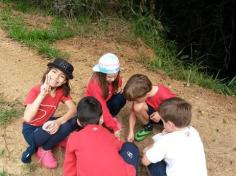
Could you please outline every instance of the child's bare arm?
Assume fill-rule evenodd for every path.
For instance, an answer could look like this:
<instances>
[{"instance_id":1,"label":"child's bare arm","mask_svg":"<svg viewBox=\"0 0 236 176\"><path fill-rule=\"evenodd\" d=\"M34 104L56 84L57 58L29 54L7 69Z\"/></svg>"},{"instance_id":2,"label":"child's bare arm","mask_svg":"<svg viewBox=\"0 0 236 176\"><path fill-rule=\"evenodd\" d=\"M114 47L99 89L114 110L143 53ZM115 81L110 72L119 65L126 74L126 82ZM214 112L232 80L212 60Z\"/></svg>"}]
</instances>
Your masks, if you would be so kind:
<instances>
[{"instance_id":1,"label":"child's bare arm","mask_svg":"<svg viewBox=\"0 0 236 176\"><path fill-rule=\"evenodd\" d=\"M146 166L147 166L152 163L148 160L148 159L145 153L142 158L142 164Z\"/></svg>"},{"instance_id":2,"label":"child's bare arm","mask_svg":"<svg viewBox=\"0 0 236 176\"><path fill-rule=\"evenodd\" d=\"M37 113L40 105L43 100L47 94L48 94L51 89L51 87L49 85L50 78L46 75L45 81L44 84L41 85L40 92L32 104L28 104L26 107L25 111L24 112L24 118L23 116L24 121L29 122L30 122Z\"/></svg>"},{"instance_id":3,"label":"child's bare arm","mask_svg":"<svg viewBox=\"0 0 236 176\"><path fill-rule=\"evenodd\" d=\"M146 156L147 149L148 151L153 145L154 144L150 145L144 148L143 151L142 164L146 166L148 166L150 163L151 165L151 163Z\"/></svg>"},{"instance_id":4,"label":"child's bare arm","mask_svg":"<svg viewBox=\"0 0 236 176\"><path fill-rule=\"evenodd\" d=\"M24 113L24 117L23 118L25 122L30 122L37 113L40 105L43 100L45 96L41 94L39 94L32 104L28 104L25 109Z\"/></svg>"},{"instance_id":5,"label":"child's bare arm","mask_svg":"<svg viewBox=\"0 0 236 176\"><path fill-rule=\"evenodd\" d=\"M136 122L136 117L134 112L131 112L130 116L129 117L129 133L127 139L127 141L132 142L133 142L134 138L134 129Z\"/></svg>"},{"instance_id":6,"label":"child's bare arm","mask_svg":"<svg viewBox=\"0 0 236 176\"><path fill-rule=\"evenodd\" d=\"M150 119L156 122L159 122L161 118L158 112L154 112L154 113L150 115Z\"/></svg>"},{"instance_id":7,"label":"child's bare arm","mask_svg":"<svg viewBox=\"0 0 236 176\"><path fill-rule=\"evenodd\" d=\"M143 150L143 154L144 154L148 151L146 150L149 150L153 145L154 144L150 145L144 148Z\"/></svg>"},{"instance_id":8,"label":"child's bare arm","mask_svg":"<svg viewBox=\"0 0 236 176\"><path fill-rule=\"evenodd\" d=\"M58 123L63 124L76 115L76 107L73 101L71 100L69 100L65 102L66 106L68 107L68 111L61 117L57 119L57 122L60 122Z\"/></svg>"},{"instance_id":9,"label":"child's bare arm","mask_svg":"<svg viewBox=\"0 0 236 176\"><path fill-rule=\"evenodd\" d=\"M60 126L61 125L68 121L70 119L74 116L76 115L76 108L72 100L69 100L64 103L67 105L68 109L67 113L65 114L61 117L53 121L54 122L52 126L50 128L49 133L52 134L56 133L58 130Z\"/></svg>"}]
</instances>

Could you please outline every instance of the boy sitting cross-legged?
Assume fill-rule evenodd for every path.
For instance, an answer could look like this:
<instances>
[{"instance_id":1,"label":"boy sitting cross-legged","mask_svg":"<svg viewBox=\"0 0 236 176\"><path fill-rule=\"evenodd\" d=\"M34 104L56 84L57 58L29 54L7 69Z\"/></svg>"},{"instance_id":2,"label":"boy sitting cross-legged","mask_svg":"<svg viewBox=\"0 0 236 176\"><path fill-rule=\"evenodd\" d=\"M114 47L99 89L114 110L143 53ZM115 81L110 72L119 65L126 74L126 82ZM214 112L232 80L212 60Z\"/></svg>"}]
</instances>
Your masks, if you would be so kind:
<instances>
[{"instance_id":1,"label":"boy sitting cross-legged","mask_svg":"<svg viewBox=\"0 0 236 176\"><path fill-rule=\"evenodd\" d=\"M138 164L139 158L139 151L137 147L133 144L128 142L124 143L121 141L113 134L103 127L101 126L102 116L102 108L98 100L93 97L89 96L81 99L77 107L77 124L83 128L79 131L73 132L69 137L67 145L66 150L64 165L64 176L135 176Z\"/></svg>"},{"instance_id":2,"label":"boy sitting cross-legged","mask_svg":"<svg viewBox=\"0 0 236 176\"><path fill-rule=\"evenodd\" d=\"M203 145L199 134L196 129L190 126L191 118L191 105L183 99L176 97L164 101L159 107L159 113L164 126L163 132L153 136L154 144L144 149L144 155L142 159L142 163L147 166L151 176L207 176L207 173L205 157Z\"/></svg>"},{"instance_id":3,"label":"boy sitting cross-legged","mask_svg":"<svg viewBox=\"0 0 236 176\"><path fill-rule=\"evenodd\" d=\"M161 103L165 100L172 97L175 97L175 94L169 89L163 85L153 85L147 76L142 74L136 74L132 76L131 76L127 82L124 88L124 94L127 100L129 101L133 101L131 112L129 119L129 133L127 139L130 143L131 142L135 139L137 141L142 141L147 135L151 134L153 128L153 124L154 122L158 122L160 121L160 117L157 111L158 108L160 104ZM144 124L143 129L139 130L134 136L134 129L136 121L136 117L137 118Z\"/></svg>"}]
</instances>

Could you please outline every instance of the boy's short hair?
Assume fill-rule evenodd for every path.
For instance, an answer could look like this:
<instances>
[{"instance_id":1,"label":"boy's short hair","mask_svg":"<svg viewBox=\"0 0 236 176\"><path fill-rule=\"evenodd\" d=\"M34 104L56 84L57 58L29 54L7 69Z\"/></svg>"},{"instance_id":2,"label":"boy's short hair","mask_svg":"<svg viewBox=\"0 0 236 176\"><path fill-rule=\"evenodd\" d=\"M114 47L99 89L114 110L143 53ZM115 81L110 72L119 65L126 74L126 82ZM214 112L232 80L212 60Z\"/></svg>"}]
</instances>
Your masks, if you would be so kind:
<instances>
[{"instance_id":1,"label":"boy's short hair","mask_svg":"<svg viewBox=\"0 0 236 176\"><path fill-rule=\"evenodd\" d=\"M164 100L160 105L159 108L159 113L161 117L165 122L170 121L174 123L176 127L182 128L190 125L192 115L191 111L192 107L190 103L189 103L183 99L178 97L175 97Z\"/></svg>"},{"instance_id":2,"label":"boy's short hair","mask_svg":"<svg viewBox=\"0 0 236 176\"><path fill-rule=\"evenodd\" d=\"M91 96L87 96L87 97L82 98L79 102L77 106L77 118L79 121L82 127L86 126L88 124L98 124L101 116L102 114L102 109L101 105L97 99Z\"/></svg>"},{"instance_id":3,"label":"boy's short hair","mask_svg":"<svg viewBox=\"0 0 236 176\"><path fill-rule=\"evenodd\" d=\"M144 96L149 92L150 92L152 88L152 84L148 77L146 75L140 74L134 74L134 75L130 77L126 84L124 88L124 96L125 96L127 100L131 101L135 101L136 99Z\"/></svg>"}]
</instances>

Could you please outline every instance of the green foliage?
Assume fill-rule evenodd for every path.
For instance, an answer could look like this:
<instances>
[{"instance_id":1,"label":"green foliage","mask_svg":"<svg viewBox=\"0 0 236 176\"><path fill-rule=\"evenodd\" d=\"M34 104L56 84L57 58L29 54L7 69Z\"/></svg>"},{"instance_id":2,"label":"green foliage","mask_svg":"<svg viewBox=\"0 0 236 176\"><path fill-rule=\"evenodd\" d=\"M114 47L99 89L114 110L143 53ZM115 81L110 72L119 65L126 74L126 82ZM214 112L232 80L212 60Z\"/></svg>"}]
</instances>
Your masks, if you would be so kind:
<instances>
[{"instance_id":1,"label":"green foliage","mask_svg":"<svg viewBox=\"0 0 236 176\"><path fill-rule=\"evenodd\" d=\"M39 6L46 10L54 13L55 14L60 15L65 17L86 16L95 17L99 17L103 16L103 12L107 9L107 4L108 6L109 2L108 0L95 0L97 1L91 0L76 0L70 1L60 0L56 1L46 0L37 1L33 0L28 0L27 2L32 4L36 6Z\"/></svg>"},{"instance_id":2,"label":"green foliage","mask_svg":"<svg viewBox=\"0 0 236 176\"><path fill-rule=\"evenodd\" d=\"M4 172L0 172L0 176L7 176L7 173L3 171Z\"/></svg>"},{"instance_id":3,"label":"green foliage","mask_svg":"<svg viewBox=\"0 0 236 176\"><path fill-rule=\"evenodd\" d=\"M11 10L7 9L0 12L1 21L4 28L7 29L8 33L9 36L25 44L30 47L37 49L39 53L46 56L50 58L58 57L62 57L67 58L69 55L60 51L52 46L52 43L58 40L71 37L75 34L74 33L66 24L66 21L62 19L56 18L53 19L51 26L47 29L28 28L27 25L24 24L23 19L19 16L14 16Z\"/></svg>"},{"instance_id":4,"label":"green foliage","mask_svg":"<svg viewBox=\"0 0 236 176\"><path fill-rule=\"evenodd\" d=\"M75 35L80 35L84 36L93 35L100 37L107 35L107 31L114 31L115 25L126 26L130 22L131 22L134 35L143 39L145 43L154 49L157 56L148 64L152 70L162 69L171 77L177 79L186 80L188 84L195 83L201 86L209 88L224 94L236 95L236 82L235 78L228 82L224 80L220 80L216 77L207 75L203 70L207 70L200 63L196 64L186 64L182 61L176 58L180 55L177 51L175 42L166 39L166 33L167 27L164 28L160 22L154 15L153 11L156 5L153 1L137 1L119 0L112 3L107 0L100 0L96 1L88 0L83 0L63 1L65 0L54 1L44 0L40 1L30 0L26 1L12 0L1 0L0 2L18 2L13 4L15 8L24 12L28 9L34 9L31 5L29 8L29 2L34 5L49 10L54 13L68 17L76 17L76 19L65 20L61 18L54 18L49 28L47 29L36 29L28 28L20 17L13 16L10 10L5 10L0 13L2 24L9 32L9 36L24 43L29 46L37 49L39 53L48 56L49 58L61 56L64 57L69 57L52 46L51 46L55 41L71 37ZM128 42L136 38L129 34L125 34L121 32L119 36L115 40ZM122 24L118 18L114 16L123 14L126 18L126 24ZM109 14L109 11L115 14L112 18ZM144 58L146 56L140 56Z\"/></svg>"},{"instance_id":5,"label":"green foliage","mask_svg":"<svg viewBox=\"0 0 236 176\"><path fill-rule=\"evenodd\" d=\"M19 108L19 103L17 102L7 102L2 98L0 96L0 126L7 124L10 120L17 117L22 113L23 110L20 106Z\"/></svg>"},{"instance_id":6,"label":"green foliage","mask_svg":"<svg viewBox=\"0 0 236 176\"><path fill-rule=\"evenodd\" d=\"M158 57L154 58L149 64L149 67L154 70L160 69L165 71L170 77L177 79L186 80L188 84L193 83L197 84L203 87L211 89L219 93L231 95L236 95L236 77L233 78L229 83L225 83L225 80L220 80L216 77L210 76L206 73L203 73L202 70L204 70L200 64L196 65L197 64L190 64L186 65L181 61L177 59L177 52L175 46L177 45L172 41L168 41L165 37L165 32L161 26L161 24L150 15L148 16L138 16L133 20L133 30L137 37L141 37L148 45L154 49Z\"/></svg>"}]
</instances>

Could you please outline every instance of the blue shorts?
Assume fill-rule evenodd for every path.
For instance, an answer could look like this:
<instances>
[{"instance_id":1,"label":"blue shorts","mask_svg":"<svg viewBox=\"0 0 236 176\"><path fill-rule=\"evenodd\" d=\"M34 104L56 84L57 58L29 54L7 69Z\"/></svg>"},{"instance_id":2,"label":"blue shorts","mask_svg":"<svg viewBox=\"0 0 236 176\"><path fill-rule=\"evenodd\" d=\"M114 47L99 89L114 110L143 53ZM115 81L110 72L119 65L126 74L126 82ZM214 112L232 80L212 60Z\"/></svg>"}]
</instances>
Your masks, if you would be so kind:
<instances>
[{"instance_id":1,"label":"blue shorts","mask_svg":"<svg viewBox=\"0 0 236 176\"><path fill-rule=\"evenodd\" d=\"M126 163L130 164L134 166L136 170L137 171L139 163L139 158L140 158L139 154L139 150L137 146L133 143L127 142L125 142L122 146L119 152L119 153Z\"/></svg>"},{"instance_id":2,"label":"blue shorts","mask_svg":"<svg viewBox=\"0 0 236 176\"><path fill-rule=\"evenodd\" d=\"M148 112L147 112L149 116L149 119L151 115L155 112L157 111L153 108L153 107L148 104L147 103L148 108Z\"/></svg>"}]
</instances>

